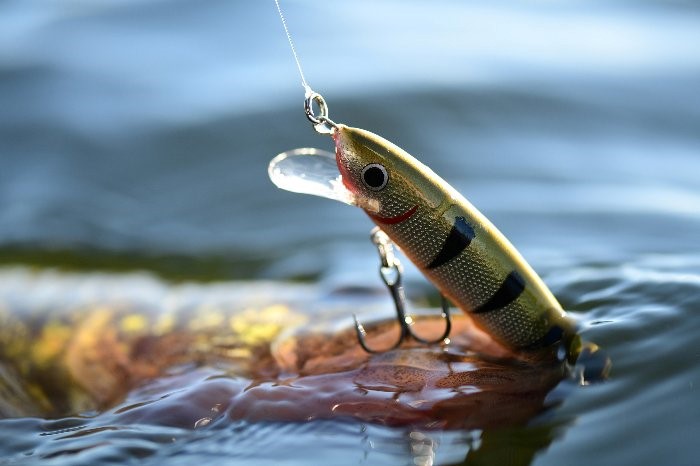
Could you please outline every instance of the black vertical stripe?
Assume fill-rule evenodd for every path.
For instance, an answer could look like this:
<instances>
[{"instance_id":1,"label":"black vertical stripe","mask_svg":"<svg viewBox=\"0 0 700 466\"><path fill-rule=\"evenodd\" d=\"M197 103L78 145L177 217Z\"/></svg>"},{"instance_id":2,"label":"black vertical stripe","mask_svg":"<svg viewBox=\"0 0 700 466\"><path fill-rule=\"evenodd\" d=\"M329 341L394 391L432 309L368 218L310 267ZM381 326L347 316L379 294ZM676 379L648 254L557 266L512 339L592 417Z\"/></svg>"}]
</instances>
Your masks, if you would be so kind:
<instances>
[{"instance_id":1,"label":"black vertical stripe","mask_svg":"<svg viewBox=\"0 0 700 466\"><path fill-rule=\"evenodd\" d=\"M464 217L456 217L455 222L449 233L447 238L440 251L427 267L431 269L447 263L461 253L470 243L475 236L475 231L469 224Z\"/></svg>"},{"instance_id":2,"label":"black vertical stripe","mask_svg":"<svg viewBox=\"0 0 700 466\"><path fill-rule=\"evenodd\" d=\"M492 311L503 308L517 299L525 288L525 281L516 271L512 271L508 275L500 287L487 302L486 302L472 311L472 313L478 314Z\"/></svg>"},{"instance_id":3,"label":"black vertical stripe","mask_svg":"<svg viewBox=\"0 0 700 466\"><path fill-rule=\"evenodd\" d=\"M552 345L562 340L564 332L563 328L557 325L554 325L548 330L546 334L539 339L533 342L522 347L523 349L530 350L539 349L547 347Z\"/></svg>"}]
</instances>

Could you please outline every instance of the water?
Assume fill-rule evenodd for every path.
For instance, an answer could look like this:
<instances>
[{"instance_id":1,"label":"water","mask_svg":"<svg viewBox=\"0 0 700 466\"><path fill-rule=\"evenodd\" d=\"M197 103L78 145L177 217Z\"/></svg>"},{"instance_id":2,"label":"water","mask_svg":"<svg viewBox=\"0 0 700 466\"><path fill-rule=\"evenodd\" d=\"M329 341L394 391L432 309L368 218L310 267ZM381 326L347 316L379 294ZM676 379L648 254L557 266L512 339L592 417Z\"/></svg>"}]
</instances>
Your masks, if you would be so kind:
<instances>
[{"instance_id":1,"label":"water","mask_svg":"<svg viewBox=\"0 0 700 466\"><path fill-rule=\"evenodd\" d=\"M692 2L604 1L555 4L536 2L441 2L283 2L309 83L327 98L332 119L371 130L399 144L441 174L477 206L513 241L565 306L583 321L586 338L605 347L615 365L609 382L557 394L561 402L526 425L500 429L415 432L360 422L240 423L221 418L201 428L123 420L114 413L135 399L122 400L111 410L49 420L30 416L1 419L0 464L101 464L116 463L175 464L214 460L221 463L290 464L428 464L696 464L695 440L700 432L698 320L694 307L700 294L700 158L700 54L700 12ZM376 254L366 238L371 224L357 208L274 189L265 175L269 159L283 150L312 145L328 150L330 143L312 132L301 111L302 89L272 2L187 2L174 0L88 3L77 1L46 2L9 0L0 5L0 249L5 306L51 313L79 299L74 285L112 271L94 302L120 297L126 304L143 303L140 286L116 287L141 269L164 278L156 297L180 283L240 280L275 283L265 298L315 309L323 292L347 287L377 287ZM195 391L207 376L184 369L193 379L163 378L151 393L133 392L135 398ZM416 297L428 292L415 270L407 270ZM288 292L289 281L307 281L314 293ZM42 273L39 283L27 279L27 266ZM252 292L229 295L232 302L250 300ZM208 287L193 304L212 299Z\"/></svg>"}]
</instances>

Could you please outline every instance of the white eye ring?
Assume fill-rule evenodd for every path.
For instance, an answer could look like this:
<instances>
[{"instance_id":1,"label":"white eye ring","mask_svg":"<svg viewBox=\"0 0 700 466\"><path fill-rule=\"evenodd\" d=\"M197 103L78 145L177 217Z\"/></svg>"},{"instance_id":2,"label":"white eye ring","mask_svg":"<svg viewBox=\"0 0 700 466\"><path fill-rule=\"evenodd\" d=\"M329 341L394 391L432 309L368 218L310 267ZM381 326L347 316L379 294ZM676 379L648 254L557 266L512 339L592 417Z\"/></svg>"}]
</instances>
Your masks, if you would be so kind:
<instances>
[{"instance_id":1,"label":"white eye ring","mask_svg":"<svg viewBox=\"0 0 700 466\"><path fill-rule=\"evenodd\" d=\"M383 165L376 163L372 163L365 166L362 170L361 175L361 179L364 185L369 189L373 191L380 191L387 185L389 178L388 172Z\"/></svg>"}]
</instances>

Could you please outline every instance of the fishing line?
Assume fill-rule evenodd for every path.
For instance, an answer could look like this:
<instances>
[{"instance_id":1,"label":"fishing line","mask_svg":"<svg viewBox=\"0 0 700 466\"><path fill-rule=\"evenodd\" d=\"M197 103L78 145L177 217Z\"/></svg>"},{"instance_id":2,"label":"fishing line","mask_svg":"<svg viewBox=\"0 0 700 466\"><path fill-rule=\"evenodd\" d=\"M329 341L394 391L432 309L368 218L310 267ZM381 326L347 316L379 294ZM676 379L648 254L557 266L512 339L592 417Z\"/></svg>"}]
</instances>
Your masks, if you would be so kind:
<instances>
[{"instance_id":1,"label":"fishing line","mask_svg":"<svg viewBox=\"0 0 700 466\"><path fill-rule=\"evenodd\" d=\"M292 52L300 75L302 80L302 84L304 88L306 93L308 94L313 92L311 88L305 78L301 64L293 41L284 15L280 5L279 0L274 0L284 29Z\"/></svg>"},{"instance_id":2,"label":"fishing line","mask_svg":"<svg viewBox=\"0 0 700 466\"><path fill-rule=\"evenodd\" d=\"M319 94L311 89L306 79L293 41L284 15L280 5L279 0L274 0L283 26L295 61L305 90L305 97L304 108L308 120L312 122L316 131L322 134L331 134L337 126L329 117L328 106L324 98ZM313 105L315 102L318 107L318 115L314 110Z\"/></svg>"}]
</instances>

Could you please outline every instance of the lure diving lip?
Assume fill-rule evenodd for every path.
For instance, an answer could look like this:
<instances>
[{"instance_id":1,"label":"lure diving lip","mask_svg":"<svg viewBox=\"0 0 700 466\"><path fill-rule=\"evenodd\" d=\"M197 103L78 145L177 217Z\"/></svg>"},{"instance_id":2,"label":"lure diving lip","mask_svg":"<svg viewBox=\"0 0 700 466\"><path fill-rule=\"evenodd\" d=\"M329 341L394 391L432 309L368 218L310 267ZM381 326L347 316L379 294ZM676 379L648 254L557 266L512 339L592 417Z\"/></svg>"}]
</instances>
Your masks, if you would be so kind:
<instances>
[{"instance_id":1,"label":"lure diving lip","mask_svg":"<svg viewBox=\"0 0 700 466\"><path fill-rule=\"evenodd\" d=\"M271 180L277 187L291 192L314 195L338 201L350 205L357 205L355 195L343 185L341 173L339 173L335 155L328 151L312 148L301 148L280 153L272 159L268 167L268 174Z\"/></svg>"},{"instance_id":2,"label":"lure diving lip","mask_svg":"<svg viewBox=\"0 0 700 466\"><path fill-rule=\"evenodd\" d=\"M278 188L297 193L313 195L338 201L346 204L360 207L364 209L371 215L378 210L378 204L372 200L356 196L351 190L347 188L342 175L339 171L338 158L332 153L324 150L313 148L299 148L280 153L271 160L268 167L268 174L271 180ZM393 222L392 218L386 218L387 222Z\"/></svg>"}]
</instances>

